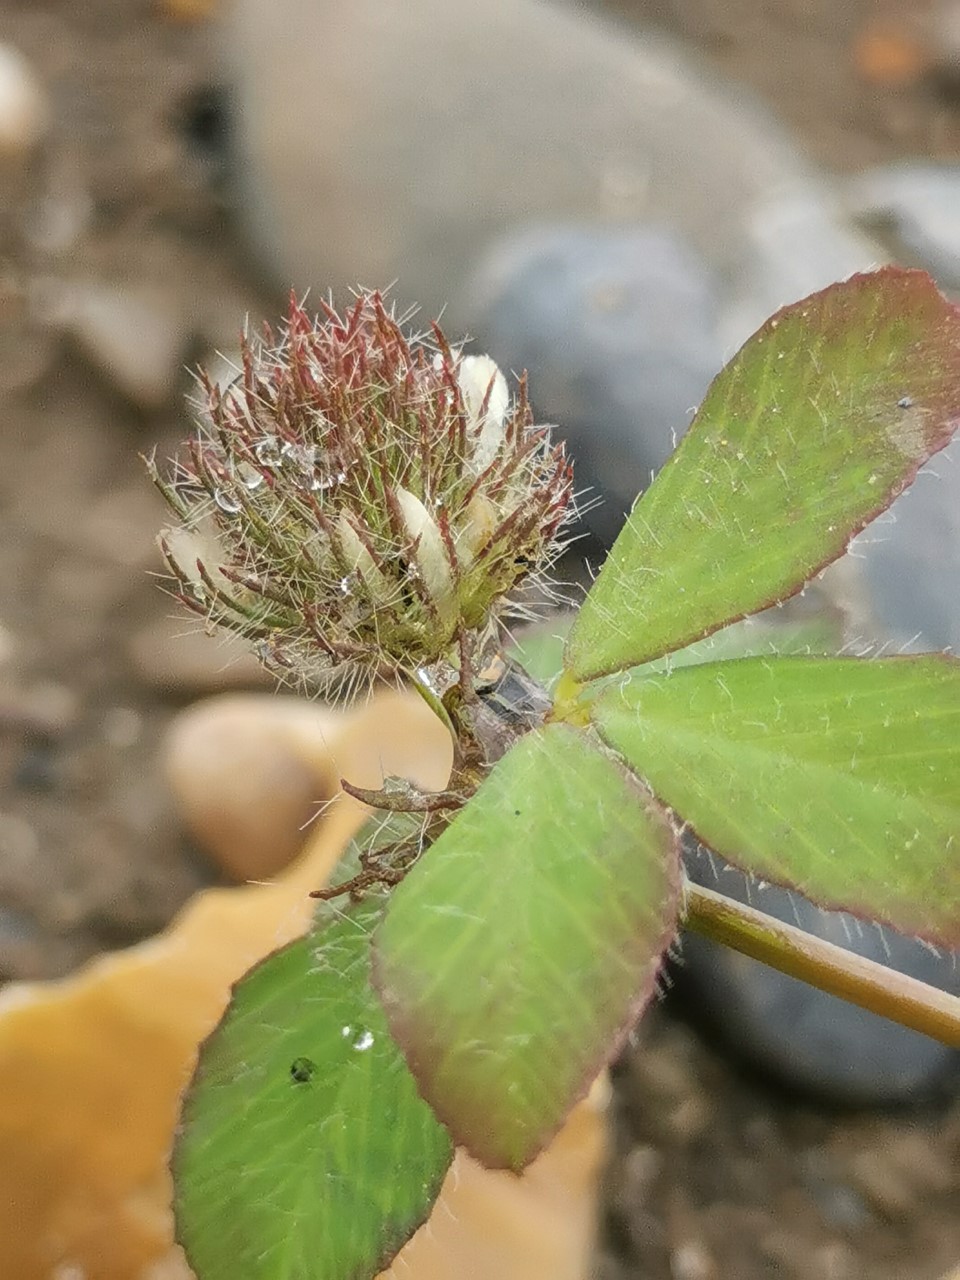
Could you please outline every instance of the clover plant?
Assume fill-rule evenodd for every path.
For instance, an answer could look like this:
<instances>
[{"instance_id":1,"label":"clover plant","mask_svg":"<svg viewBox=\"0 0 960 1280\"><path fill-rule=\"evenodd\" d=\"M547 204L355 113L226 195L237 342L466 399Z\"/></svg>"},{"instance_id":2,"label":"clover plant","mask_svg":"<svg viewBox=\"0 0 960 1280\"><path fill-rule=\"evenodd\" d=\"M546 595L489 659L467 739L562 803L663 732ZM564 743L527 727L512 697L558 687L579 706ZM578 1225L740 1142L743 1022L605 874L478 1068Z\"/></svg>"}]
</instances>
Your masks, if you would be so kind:
<instances>
[{"instance_id":1,"label":"clover plant","mask_svg":"<svg viewBox=\"0 0 960 1280\"><path fill-rule=\"evenodd\" d=\"M186 1099L173 1162L179 1237L200 1280L343 1280L374 1276L427 1217L458 1145L489 1167L520 1171L538 1154L619 1047L652 996L666 949L686 925L957 1044L960 1003L686 882L679 847L683 827L744 871L947 948L960 944L960 664L947 654L864 658L749 651L735 627L712 650L703 638L798 592L904 489L960 422L960 314L922 273L891 268L851 278L780 311L749 340L714 381L681 445L633 510L570 628L552 697L504 652L505 619L527 609L514 590L549 567L569 537L573 481L563 450L535 425L522 381L514 397L493 362L450 346L438 329L412 338L376 293L313 320L293 301L283 333L244 342L241 376L225 391L204 380L197 437L158 483L180 520L162 539L177 596L207 621L245 634L271 671L309 691L347 696L379 679L408 682L442 718L454 740L454 770L444 792L427 793L389 777L377 793L344 787L383 812L356 838L307 935L265 959L238 984L222 1023L206 1043Z\"/></svg>"}]
</instances>

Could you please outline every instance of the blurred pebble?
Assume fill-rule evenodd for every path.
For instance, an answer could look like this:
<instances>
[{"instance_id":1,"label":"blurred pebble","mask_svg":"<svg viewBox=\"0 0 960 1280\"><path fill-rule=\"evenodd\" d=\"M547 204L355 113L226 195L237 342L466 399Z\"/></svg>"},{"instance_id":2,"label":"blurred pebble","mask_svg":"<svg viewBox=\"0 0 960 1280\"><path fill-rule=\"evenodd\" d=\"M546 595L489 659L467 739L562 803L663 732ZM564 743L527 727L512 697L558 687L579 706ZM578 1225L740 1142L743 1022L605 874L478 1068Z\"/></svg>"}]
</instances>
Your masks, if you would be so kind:
<instances>
[{"instance_id":1,"label":"blurred pebble","mask_svg":"<svg viewBox=\"0 0 960 1280\"><path fill-rule=\"evenodd\" d=\"M651 1145L639 1145L632 1148L620 1163L619 1194L622 1198L622 1206L626 1209L635 1208L648 1200L653 1187L663 1168L663 1156Z\"/></svg>"},{"instance_id":2,"label":"blurred pebble","mask_svg":"<svg viewBox=\"0 0 960 1280\"><path fill-rule=\"evenodd\" d=\"M165 751L165 770L190 833L230 877L241 881L267 878L281 871L298 853L306 838L306 827L337 788L326 760L324 726L334 724L334 715L304 700L286 697L248 696L217 699L183 711L170 728Z\"/></svg>"},{"instance_id":3,"label":"blurred pebble","mask_svg":"<svg viewBox=\"0 0 960 1280\"><path fill-rule=\"evenodd\" d=\"M927 46L928 54L933 61L933 69L946 81L956 86L960 83L960 3L956 0L934 0L927 18L928 37Z\"/></svg>"},{"instance_id":4,"label":"blurred pebble","mask_svg":"<svg viewBox=\"0 0 960 1280\"><path fill-rule=\"evenodd\" d=\"M885 1133L882 1139L853 1154L850 1163L850 1177L865 1197L881 1213L890 1220L907 1219L916 1214L917 1206L933 1195L942 1195L956 1188L956 1169L948 1151L940 1144L929 1141L922 1131L907 1129L898 1133Z\"/></svg>"},{"instance_id":5,"label":"blurred pebble","mask_svg":"<svg viewBox=\"0 0 960 1280\"><path fill-rule=\"evenodd\" d=\"M928 68L929 62L923 41L903 24L885 20L876 20L867 22L857 35L853 50L854 64L861 77L869 83L889 88L900 88L913 85Z\"/></svg>"},{"instance_id":6,"label":"blurred pebble","mask_svg":"<svg viewBox=\"0 0 960 1280\"><path fill-rule=\"evenodd\" d=\"M55 337L44 317L34 305L33 286L9 277L0 278L0 393L6 394L18 392L38 384L49 371L56 355Z\"/></svg>"},{"instance_id":7,"label":"blurred pebble","mask_svg":"<svg viewBox=\"0 0 960 1280\"><path fill-rule=\"evenodd\" d=\"M813 1280L855 1280L862 1275L861 1261L849 1246L841 1241L831 1241L815 1249L810 1258L809 1267L804 1269L803 1274Z\"/></svg>"},{"instance_id":8,"label":"blurred pebble","mask_svg":"<svg viewBox=\"0 0 960 1280\"><path fill-rule=\"evenodd\" d=\"M822 1148L814 1148L800 1154L798 1169L804 1184L816 1203L826 1225L831 1228L849 1233L867 1228L873 1222L869 1209L860 1193L840 1177L835 1160L831 1160Z\"/></svg>"},{"instance_id":9,"label":"blurred pebble","mask_svg":"<svg viewBox=\"0 0 960 1280\"><path fill-rule=\"evenodd\" d=\"M197 619L179 616L158 618L133 634L127 644L128 656L137 675L147 686L167 695L183 698L238 688L257 688L272 687L274 682L255 658L248 645L238 638L219 631L214 638L205 633Z\"/></svg>"},{"instance_id":10,"label":"blurred pebble","mask_svg":"<svg viewBox=\"0 0 960 1280\"><path fill-rule=\"evenodd\" d=\"M104 739L109 746L119 750L124 750L134 746L141 736L143 725L141 716L134 708L120 706L110 708L104 713L101 724Z\"/></svg>"},{"instance_id":11,"label":"blurred pebble","mask_svg":"<svg viewBox=\"0 0 960 1280\"><path fill-rule=\"evenodd\" d=\"M34 148L46 132L50 113L46 94L28 61L15 49L8 45L0 44L0 156L10 158L23 156Z\"/></svg>"},{"instance_id":12,"label":"blurred pebble","mask_svg":"<svg viewBox=\"0 0 960 1280\"><path fill-rule=\"evenodd\" d=\"M960 164L944 165L912 162L869 169L851 182L847 197L852 212L866 227L885 235L900 259L927 268L943 288L960 288Z\"/></svg>"},{"instance_id":13,"label":"blurred pebble","mask_svg":"<svg viewBox=\"0 0 960 1280\"><path fill-rule=\"evenodd\" d=\"M27 974L41 976L51 972L51 961L57 962L53 954L60 949L58 940L51 945L51 939L32 917L10 907L0 906L0 981Z\"/></svg>"},{"instance_id":14,"label":"blurred pebble","mask_svg":"<svg viewBox=\"0 0 960 1280\"><path fill-rule=\"evenodd\" d=\"M678 976L698 996L723 1039L739 1055L789 1087L846 1104L873 1106L914 1101L944 1084L956 1069L957 1051L826 993L691 932L684 934ZM960 970L952 953L936 954L919 942L839 913L822 911L801 895L767 885L761 890L743 874L704 854L692 854L688 845L687 870L692 879L845 948L960 996Z\"/></svg>"},{"instance_id":15,"label":"blurred pebble","mask_svg":"<svg viewBox=\"0 0 960 1280\"><path fill-rule=\"evenodd\" d=\"M21 868L33 863L39 851L39 840L35 830L27 821L14 814L0 812L0 861L6 871Z\"/></svg>"},{"instance_id":16,"label":"blurred pebble","mask_svg":"<svg viewBox=\"0 0 960 1280\"><path fill-rule=\"evenodd\" d=\"M40 793L53 791L58 781L57 759L49 739L41 741L35 741L21 750L13 777L13 785L20 790Z\"/></svg>"},{"instance_id":17,"label":"blurred pebble","mask_svg":"<svg viewBox=\"0 0 960 1280\"><path fill-rule=\"evenodd\" d=\"M159 290L91 282L70 289L64 303L64 325L86 357L114 388L140 410L153 411L167 403L175 391L189 335L184 320L172 298Z\"/></svg>"},{"instance_id":18,"label":"blurred pebble","mask_svg":"<svg viewBox=\"0 0 960 1280\"><path fill-rule=\"evenodd\" d=\"M715 1263L705 1246L700 1241L690 1240L682 1243L671 1251L670 1262L670 1270L671 1280L713 1280L717 1275Z\"/></svg>"},{"instance_id":19,"label":"blurred pebble","mask_svg":"<svg viewBox=\"0 0 960 1280\"><path fill-rule=\"evenodd\" d=\"M16 650L16 643L12 632L0 622L0 666L8 663L13 656Z\"/></svg>"},{"instance_id":20,"label":"blurred pebble","mask_svg":"<svg viewBox=\"0 0 960 1280\"><path fill-rule=\"evenodd\" d=\"M651 227L620 231L601 228L545 226L524 232L496 244L479 266L466 296L479 345L505 367L528 372L537 420L557 424L575 462L578 488L588 488L585 521L602 540L612 542L640 487L664 464L723 357L716 331L718 305L715 283L704 261L677 236ZM602 495L604 502L590 509L590 496Z\"/></svg>"},{"instance_id":21,"label":"blurred pebble","mask_svg":"<svg viewBox=\"0 0 960 1280\"><path fill-rule=\"evenodd\" d=\"M145 496L142 478L129 485L105 490L93 501L86 504L79 518L72 526L72 545L100 561L126 567L155 566L156 554L157 508Z\"/></svg>"},{"instance_id":22,"label":"blurred pebble","mask_svg":"<svg viewBox=\"0 0 960 1280\"><path fill-rule=\"evenodd\" d=\"M0 687L0 728L5 724L29 733L53 737L57 737L67 732L76 724L80 711L80 699L73 689L54 682L39 682L25 688L15 687Z\"/></svg>"},{"instance_id":23,"label":"blurred pebble","mask_svg":"<svg viewBox=\"0 0 960 1280\"><path fill-rule=\"evenodd\" d=\"M27 209L21 221L25 239L35 249L47 254L65 254L75 246L92 221L95 212L94 203L89 193L77 184L61 191L47 192Z\"/></svg>"}]
</instances>

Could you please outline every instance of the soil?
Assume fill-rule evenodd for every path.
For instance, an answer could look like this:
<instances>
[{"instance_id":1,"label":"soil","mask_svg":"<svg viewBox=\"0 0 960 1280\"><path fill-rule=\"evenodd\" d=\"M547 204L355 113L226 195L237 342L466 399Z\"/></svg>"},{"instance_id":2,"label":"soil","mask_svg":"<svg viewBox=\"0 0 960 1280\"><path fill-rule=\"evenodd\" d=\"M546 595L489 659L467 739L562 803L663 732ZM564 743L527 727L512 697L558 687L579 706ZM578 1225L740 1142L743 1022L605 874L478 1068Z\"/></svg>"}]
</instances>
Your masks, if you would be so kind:
<instances>
[{"instance_id":1,"label":"soil","mask_svg":"<svg viewBox=\"0 0 960 1280\"><path fill-rule=\"evenodd\" d=\"M0 979L64 974L89 956L154 933L215 871L183 838L156 764L162 727L177 707L218 682L217 663L173 655L163 641L167 605L149 578L161 511L144 480L138 452L171 446L187 429L184 363L229 343L246 310L269 315L273 301L258 294L221 196L208 29L186 17L204 5L127 0L6 0L0 13L0 38L21 49L54 98L55 128L41 163L26 176L9 163L0 185ZM771 1091L737 1071L671 1009L670 999L643 1024L639 1045L617 1068L617 1155L611 1169L600 1273L604 1280L798 1277L804 1280L939 1280L960 1262L960 1101L908 1115L829 1114ZM799 131L816 158L839 172L905 157L960 158L960 105L925 68L922 0L657 0L608 0L621 17L653 20L688 39L723 71L749 85ZM139 334L133 313L115 324L125 356L95 358L53 321L85 290L105 283L150 292L173 356L168 387L129 397L109 371L121 360L163 346Z\"/></svg>"}]
</instances>

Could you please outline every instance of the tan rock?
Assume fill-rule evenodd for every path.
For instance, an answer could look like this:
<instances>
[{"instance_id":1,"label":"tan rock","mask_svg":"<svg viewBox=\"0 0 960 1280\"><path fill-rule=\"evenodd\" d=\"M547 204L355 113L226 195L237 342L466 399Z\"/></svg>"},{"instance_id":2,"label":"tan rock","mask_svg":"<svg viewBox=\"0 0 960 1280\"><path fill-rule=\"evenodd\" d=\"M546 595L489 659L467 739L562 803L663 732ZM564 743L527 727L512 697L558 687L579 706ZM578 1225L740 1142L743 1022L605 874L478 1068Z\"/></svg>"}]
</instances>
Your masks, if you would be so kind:
<instances>
[{"instance_id":1,"label":"tan rock","mask_svg":"<svg viewBox=\"0 0 960 1280\"><path fill-rule=\"evenodd\" d=\"M49 122L50 112L46 95L32 67L19 51L8 45L0 45L0 157L17 157L25 155L33 149L45 134Z\"/></svg>"},{"instance_id":2,"label":"tan rock","mask_svg":"<svg viewBox=\"0 0 960 1280\"><path fill-rule=\"evenodd\" d=\"M310 835L308 824L321 817L324 807L339 789L336 742L343 729L343 715L299 698L256 694L222 696L183 711L170 728L165 753L165 770L190 833L228 874L239 881L273 877L290 862ZM376 789L382 782L382 769L430 784L434 773L429 760L422 767L400 743L400 748L353 766L358 776L349 779L357 785ZM424 704L411 704L406 696L386 694L376 701L376 715L389 722L402 706L402 717L416 728L417 738L435 738L438 751L444 740L435 731L436 720Z\"/></svg>"}]
</instances>

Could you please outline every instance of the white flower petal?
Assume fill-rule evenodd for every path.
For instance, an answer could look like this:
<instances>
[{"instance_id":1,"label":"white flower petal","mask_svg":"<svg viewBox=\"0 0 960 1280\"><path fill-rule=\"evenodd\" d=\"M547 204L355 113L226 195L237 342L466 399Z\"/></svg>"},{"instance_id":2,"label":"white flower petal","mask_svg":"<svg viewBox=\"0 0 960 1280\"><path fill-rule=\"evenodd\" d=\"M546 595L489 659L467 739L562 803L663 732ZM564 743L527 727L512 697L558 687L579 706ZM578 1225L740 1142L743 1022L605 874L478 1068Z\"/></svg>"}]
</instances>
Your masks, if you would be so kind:
<instances>
[{"instance_id":1,"label":"white flower petal","mask_svg":"<svg viewBox=\"0 0 960 1280\"><path fill-rule=\"evenodd\" d=\"M378 568L370 552L343 513L338 517L336 532L343 555L352 570L359 573L371 595L381 601L386 601L390 594L389 588L384 576Z\"/></svg>"},{"instance_id":2,"label":"white flower petal","mask_svg":"<svg viewBox=\"0 0 960 1280\"><path fill-rule=\"evenodd\" d=\"M209 577L215 585L229 595L236 595L238 588L220 572L220 565L228 559L228 551L213 519L206 517L189 528L182 526L164 529L160 536L166 543L172 558L192 585L204 593L207 589L197 568L197 561L202 562Z\"/></svg>"},{"instance_id":3,"label":"white flower petal","mask_svg":"<svg viewBox=\"0 0 960 1280\"><path fill-rule=\"evenodd\" d=\"M452 570L438 525L419 498L403 488L397 488L396 494L405 526L411 539L419 541L416 553L418 565L426 588L442 616L448 616L454 602Z\"/></svg>"},{"instance_id":4,"label":"white flower petal","mask_svg":"<svg viewBox=\"0 0 960 1280\"><path fill-rule=\"evenodd\" d=\"M492 502L483 493L477 493L470 501L464 514L465 518L456 535L456 544L458 559L463 568L472 563L478 551L490 538L498 525L498 513Z\"/></svg>"},{"instance_id":5,"label":"white flower petal","mask_svg":"<svg viewBox=\"0 0 960 1280\"><path fill-rule=\"evenodd\" d=\"M472 462L473 467L478 474L491 464L503 441L505 419L509 406L509 391L506 380L496 364L488 355L464 356L459 363L457 378L468 418L468 427L475 441ZM489 390L486 412L483 412L483 404Z\"/></svg>"}]
</instances>

